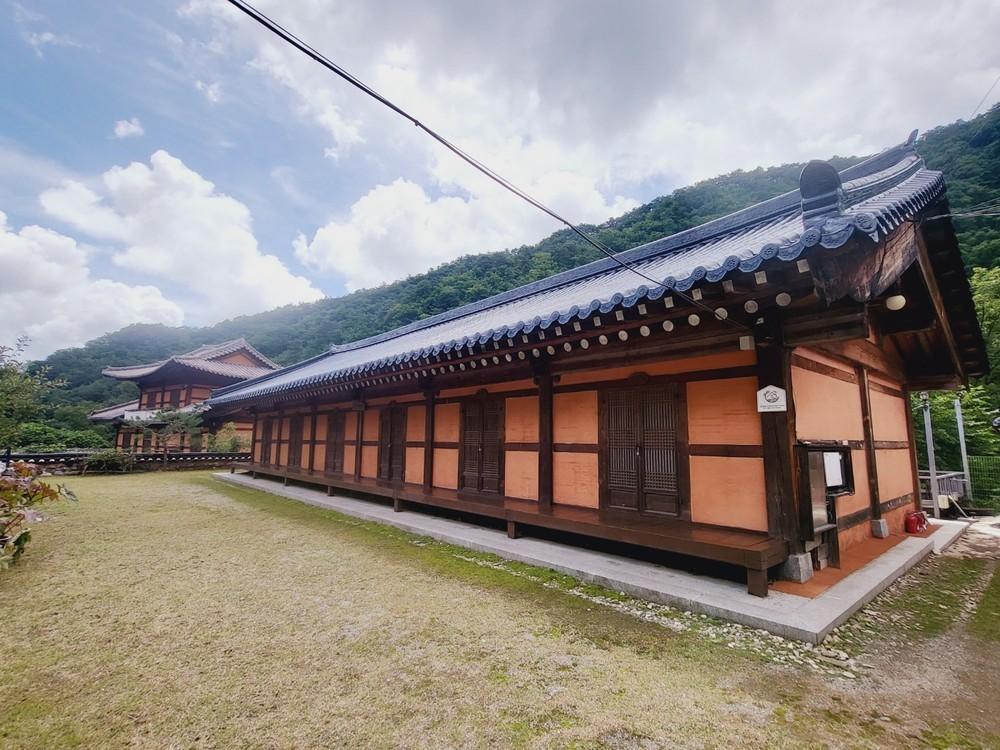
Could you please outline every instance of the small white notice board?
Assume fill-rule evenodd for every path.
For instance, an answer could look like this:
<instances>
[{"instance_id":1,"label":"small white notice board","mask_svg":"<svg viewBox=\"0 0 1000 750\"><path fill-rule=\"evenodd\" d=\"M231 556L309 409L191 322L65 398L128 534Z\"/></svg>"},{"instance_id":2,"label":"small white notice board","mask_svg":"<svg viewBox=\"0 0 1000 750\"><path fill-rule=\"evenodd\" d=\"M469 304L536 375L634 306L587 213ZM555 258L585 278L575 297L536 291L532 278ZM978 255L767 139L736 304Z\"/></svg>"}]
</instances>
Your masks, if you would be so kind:
<instances>
[{"instance_id":1,"label":"small white notice board","mask_svg":"<svg viewBox=\"0 0 1000 750\"><path fill-rule=\"evenodd\" d=\"M762 388L757 391L757 408L758 412L783 412L787 411L787 400L786 391L780 387L768 385Z\"/></svg>"}]
</instances>

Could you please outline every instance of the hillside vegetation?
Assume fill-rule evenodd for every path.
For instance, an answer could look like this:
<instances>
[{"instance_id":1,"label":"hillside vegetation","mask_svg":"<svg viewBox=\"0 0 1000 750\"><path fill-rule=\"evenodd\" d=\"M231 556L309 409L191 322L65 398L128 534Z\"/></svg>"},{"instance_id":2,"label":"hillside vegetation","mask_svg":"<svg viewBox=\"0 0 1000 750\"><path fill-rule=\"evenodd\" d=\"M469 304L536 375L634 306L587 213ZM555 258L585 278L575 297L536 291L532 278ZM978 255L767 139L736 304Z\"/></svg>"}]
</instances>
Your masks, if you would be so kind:
<instances>
[{"instance_id":1,"label":"hillside vegetation","mask_svg":"<svg viewBox=\"0 0 1000 750\"><path fill-rule=\"evenodd\" d=\"M465 256L424 273L390 284L312 303L285 307L200 328L134 325L85 343L82 347L58 351L36 366L47 367L51 376L65 383L50 395L46 421L55 428L86 428L85 414L89 409L134 398L135 386L100 377L101 367L152 361L208 343L244 336L257 348L283 365L317 354L331 345L372 335L594 260L598 253L566 229L555 233L536 244L511 250ZM685 187L596 227L585 227L618 252L693 226L797 187L801 163L736 172ZM922 137L918 148L930 168L944 170L954 212L1000 197L1000 107L974 120L936 128ZM967 267L1000 267L1000 218L957 219L956 226ZM859 159L835 157L830 161L840 169Z\"/></svg>"}]
</instances>

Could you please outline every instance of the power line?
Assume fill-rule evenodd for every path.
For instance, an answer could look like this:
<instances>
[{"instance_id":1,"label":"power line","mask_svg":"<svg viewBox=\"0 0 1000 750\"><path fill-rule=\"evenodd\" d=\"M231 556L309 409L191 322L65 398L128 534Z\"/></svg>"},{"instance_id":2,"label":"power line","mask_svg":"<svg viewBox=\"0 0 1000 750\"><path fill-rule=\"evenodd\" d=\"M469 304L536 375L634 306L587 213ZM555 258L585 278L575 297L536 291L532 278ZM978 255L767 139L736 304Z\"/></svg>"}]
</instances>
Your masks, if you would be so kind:
<instances>
[{"instance_id":1,"label":"power line","mask_svg":"<svg viewBox=\"0 0 1000 750\"><path fill-rule=\"evenodd\" d=\"M990 94L1000 81L1000 74L998 76L981 99L969 119L971 120L975 118L983 104L986 101Z\"/></svg>"},{"instance_id":2,"label":"power line","mask_svg":"<svg viewBox=\"0 0 1000 750\"><path fill-rule=\"evenodd\" d=\"M227 0L230 4L315 61L422 130L436 141L502 187L564 225L578 236L619 265L658 287L663 287L664 283L649 276L619 257L603 243L591 237L567 219L528 194L422 122L417 118L379 93L244 0ZM725 321L741 329L750 330L748 326L726 317L721 316L708 306L677 290L670 291L691 304L712 314L716 319Z\"/></svg>"}]
</instances>

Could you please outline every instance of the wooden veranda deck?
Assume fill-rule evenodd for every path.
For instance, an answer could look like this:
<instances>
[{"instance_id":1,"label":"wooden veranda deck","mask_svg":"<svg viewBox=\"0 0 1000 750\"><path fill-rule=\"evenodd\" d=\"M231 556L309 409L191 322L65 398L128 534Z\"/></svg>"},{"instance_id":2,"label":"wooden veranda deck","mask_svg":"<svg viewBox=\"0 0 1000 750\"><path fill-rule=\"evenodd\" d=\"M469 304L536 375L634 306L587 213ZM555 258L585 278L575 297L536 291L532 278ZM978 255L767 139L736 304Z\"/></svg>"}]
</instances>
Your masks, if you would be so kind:
<instances>
[{"instance_id":1,"label":"wooden veranda deck","mask_svg":"<svg viewBox=\"0 0 1000 750\"><path fill-rule=\"evenodd\" d=\"M392 499L396 510L403 510L406 504L428 506L507 521L508 536L517 537L532 527L548 529L735 565L746 569L749 594L767 596L768 569L787 558L787 543L763 533L695 523L679 519L655 517L557 504L543 510L536 502L501 497L490 499L461 497L457 491L436 487L429 494L422 485L406 484L394 486L369 478L344 477L252 463L237 463L232 467L261 475L326 487L329 495L337 488Z\"/></svg>"}]
</instances>

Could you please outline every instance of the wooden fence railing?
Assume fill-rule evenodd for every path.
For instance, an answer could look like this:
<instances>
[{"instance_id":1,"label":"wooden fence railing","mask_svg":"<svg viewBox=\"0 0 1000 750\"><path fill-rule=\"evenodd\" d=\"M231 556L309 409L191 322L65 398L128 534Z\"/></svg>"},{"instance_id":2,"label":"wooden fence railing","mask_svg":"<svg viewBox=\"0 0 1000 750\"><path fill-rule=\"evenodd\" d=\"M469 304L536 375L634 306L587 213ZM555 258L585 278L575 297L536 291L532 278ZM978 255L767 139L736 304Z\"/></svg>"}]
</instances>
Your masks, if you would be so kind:
<instances>
[{"instance_id":1,"label":"wooden fence railing","mask_svg":"<svg viewBox=\"0 0 1000 750\"><path fill-rule=\"evenodd\" d=\"M142 452L131 454L132 464L138 468L154 468L158 465L176 468L204 465L227 465L234 462L245 462L251 459L250 452L194 452L190 453L174 452L163 453ZM94 455L97 451L70 451L68 452L38 453L25 452L8 454L0 452L0 461L5 461L9 457L10 461L23 461L45 467L61 466L67 469L79 469L90 455Z\"/></svg>"}]
</instances>

